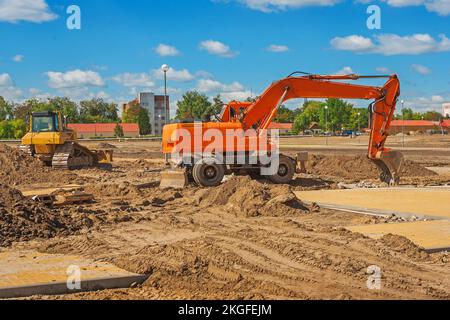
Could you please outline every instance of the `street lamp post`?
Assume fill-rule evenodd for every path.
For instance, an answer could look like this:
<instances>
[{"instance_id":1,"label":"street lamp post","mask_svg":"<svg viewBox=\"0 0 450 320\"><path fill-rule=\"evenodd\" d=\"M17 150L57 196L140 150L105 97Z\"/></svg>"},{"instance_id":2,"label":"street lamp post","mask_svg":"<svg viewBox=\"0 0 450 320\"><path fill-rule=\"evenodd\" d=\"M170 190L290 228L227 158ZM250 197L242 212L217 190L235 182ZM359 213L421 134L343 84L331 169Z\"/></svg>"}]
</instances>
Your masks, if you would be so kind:
<instances>
[{"instance_id":1,"label":"street lamp post","mask_svg":"<svg viewBox=\"0 0 450 320\"><path fill-rule=\"evenodd\" d=\"M168 124L170 119L170 113L169 109L167 105L167 72L169 71L169 67L167 64L163 64L161 68L164 74L164 99L165 117L165 124Z\"/></svg>"},{"instance_id":2,"label":"street lamp post","mask_svg":"<svg viewBox=\"0 0 450 320\"><path fill-rule=\"evenodd\" d=\"M362 113L358 112L358 134L357 132L358 136L358 144L360 144L361 131L360 118L361 114Z\"/></svg>"},{"instance_id":3,"label":"street lamp post","mask_svg":"<svg viewBox=\"0 0 450 320\"><path fill-rule=\"evenodd\" d=\"M326 133L325 131L326 139L326 145L328 145L328 106L325 106L325 112L326 128Z\"/></svg>"},{"instance_id":4,"label":"street lamp post","mask_svg":"<svg viewBox=\"0 0 450 320\"><path fill-rule=\"evenodd\" d=\"M404 115L404 107L405 101L403 100L401 100L402 108L402 139L403 143L402 141L403 148L405 148L405 137L404 130L405 124L404 120L405 122Z\"/></svg>"}]
</instances>

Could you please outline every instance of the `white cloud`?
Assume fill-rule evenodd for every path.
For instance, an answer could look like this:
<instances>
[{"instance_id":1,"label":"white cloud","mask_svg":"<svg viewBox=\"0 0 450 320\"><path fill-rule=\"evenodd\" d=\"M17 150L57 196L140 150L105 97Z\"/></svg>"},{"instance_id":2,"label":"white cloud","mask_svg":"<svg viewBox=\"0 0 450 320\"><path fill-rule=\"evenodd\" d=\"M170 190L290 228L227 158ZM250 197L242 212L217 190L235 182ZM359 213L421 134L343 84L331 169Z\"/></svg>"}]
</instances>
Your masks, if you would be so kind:
<instances>
[{"instance_id":1,"label":"white cloud","mask_svg":"<svg viewBox=\"0 0 450 320\"><path fill-rule=\"evenodd\" d=\"M9 22L15 23L21 21L26 21L30 22L39 23L53 20L57 18L57 15L52 12L49 8L48 4L43 0L0 0L0 21Z\"/></svg>"},{"instance_id":2,"label":"white cloud","mask_svg":"<svg viewBox=\"0 0 450 320\"><path fill-rule=\"evenodd\" d=\"M332 47L338 50L350 51L359 52L365 52L371 50L375 47L371 39L356 35L352 35L345 37L336 37L331 40Z\"/></svg>"},{"instance_id":3,"label":"white cloud","mask_svg":"<svg viewBox=\"0 0 450 320\"><path fill-rule=\"evenodd\" d=\"M422 65L417 64L413 64L412 66L411 64L411 68L416 72L423 75L427 75L431 74L431 70L427 67Z\"/></svg>"},{"instance_id":4,"label":"white cloud","mask_svg":"<svg viewBox=\"0 0 450 320\"><path fill-rule=\"evenodd\" d=\"M435 111L442 112L442 104L450 98L450 94L447 94L447 97L440 95L425 96L413 97L405 100L405 107L411 108L414 110L423 112L426 111Z\"/></svg>"},{"instance_id":5,"label":"white cloud","mask_svg":"<svg viewBox=\"0 0 450 320\"><path fill-rule=\"evenodd\" d=\"M233 52L229 46L221 42L212 40L205 40L207 41L202 41L199 46L201 50L204 50L210 53L218 56L225 57L229 58L234 57L239 54L237 52Z\"/></svg>"},{"instance_id":6,"label":"white cloud","mask_svg":"<svg viewBox=\"0 0 450 320\"><path fill-rule=\"evenodd\" d=\"M17 55L13 57L13 61L16 62L22 62L24 58L24 56L22 55Z\"/></svg>"},{"instance_id":7,"label":"white cloud","mask_svg":"<svg viewBox=\"0 0 450 320\"><path fill-rule=\"evenodd\" d=\"M266 50L270 52L278 53L287 52L289 51L289 47L285 45L277 45L271 44Z\"/></svg>"},{"instance_id":8,"label":"white cloud","mask_svg":"<svg viewBox=\"0 0 450 320\"><path fill-rule=\"evenodd\" d=\"M206 79L212 79L213 77L214 76L210 73L206 71L202 70L198 71L197 71L195 75L196 75L197 78Z\"/></svg>"},{"instance_id":9,"label":"white cloud","mask_svg":"<svg viewBox=\"0 0 450 320\"><path fill-rule=\"evenodd\" d=\"M100 75L96 72L92 71L84 71L77 69L78 70L69 71L64 73L62 72L47 72L46 74L49 80L48 84L50 88L58 89L69 88L77 88L89 86L103 86L104 82Z\"/></svg>"},{"instance_id":10,"label":"white cloud","mask_svg":"<svg viewBox=\"0 0 450 320\"><path fill-rule=\"evenodd\" d=\"M21 97L23 93L22 90L16 87L10 75L6 73L2 73L4 74L0 74L0 96L3 96L5 99L10 100L16 99Z\"/></svg>"},{"instance_id":11,"label":"white cloud","mask_svg":"<svg viewBox=\"0 0 450 320\"><path fill-rule=\"evenodd\" d=\"M261 11L267 13L283 10L293 9L297 9L302 7L313 6L332 6L342 1L343 0L238 0L244 4L251 9Z\"/></svg>"},{"instance_id":12,"label":"white cloud","mask_svg":"<svg viewBox=\"0 0 450 320\"><path fill-rule=\"evenodd\" d=\"M338 50L355 52L356 53L366 53L382 54L387 56L396 55L416 55L434 52L445 52L450 51L450 40L443 34L439 35L439 40L435 39L428 34L415 34L408 36L401 36L394 34L384 34L375 36L375 43L369 38L356 35L353 35L345 37L336 37L331 40L331 46Z\"/></svg>"},{"instance_id":13,"label":"white cloud","mask_svg":"<svg viewBox=\"0 0 450 320\"><path fill-rule=\"evenodd\" d=\"M351 67L347 66L343 68L334 74L338 75L344 75L355 74L355 73Z\"/></svg>"},{"instance_id":14,"label":"white cloud","mask_svg":"<svg viewBox=\"0 0 450 320\"><path fill-rule=\"evenodd\" d=\"M391 73L391 70L389 68L385 67L378 67L377 66L376 71L382 73L387 74Z\"/></svg>"},{"instance_id":15,"label":"white cloud","mask_svg":"<svg viewBox=\"0 0 450 320\"><path fill-rule=\"evenodd\" d=\"M165 44L159 44L157 48L155 50L157 54L164 57L167 56L178 56L180 53L176 47Z\"/></svg>"},{"instance_id":16,"label":"white cloud","mask_svg":"<svg viewBox=\"0 0 450 320\"><path fill-rule=\"evenodd\" d=\"M385 2L392 7L403 8L401 7L416 6L423 5L429 12L433 12L439 14L437 15L446 16L450 15L450 0L380 0L378 1ZM371 0L360 0L356 2L367 3L376 2Z\"/></svg>"},{"instance_id":17,"label":"white cloud","mask_svg":"<svg viewBox=\"0 0 450 320\"><path fill-rule=\"evenodd\" d=\"M167 72L167 77L168 81L185 82L191 81L195 78L194 77L187 69L177 70L171 67L170 67L168 71ZM156 78L160 80L164 79L164 72L160 69L156 69L152 71L152 75Z\"/></svg>"},{"instance_id":18,"label":"white cloud","mask_svg":"<svg viewBox=\"0 0 450 320\"><path fill-rule=\"evenodd\" d=\"M152 80L149 74L145 73L124 73L111 78L115 81L121 84L126 87L153 87L155 84Z\"/></svg>"},{"instance_id":19,"label":"white cloud","mask_svg":"<svg viewBox=\"0 0 450 320\"><path fill-rule=\"evenodd\" d=\"M240 91L244 90L244 86L238 82L234 82L230 84L224 84L218 81L210 79L200 79L197 84L197 89L198 91L203 93L220 92L233 92Z\"/></svg>"},{"instance_id":20,"label":"white cloud","mask_svg":"<svg viewBox=\"0 0 450 320\"><path fill-rule=\"evenodd\" d=\"M13 82L12 79L9 74L5 73L1 74L0 75L0 87L6 87L13 86Z\"/></svg>"}]
</instances>

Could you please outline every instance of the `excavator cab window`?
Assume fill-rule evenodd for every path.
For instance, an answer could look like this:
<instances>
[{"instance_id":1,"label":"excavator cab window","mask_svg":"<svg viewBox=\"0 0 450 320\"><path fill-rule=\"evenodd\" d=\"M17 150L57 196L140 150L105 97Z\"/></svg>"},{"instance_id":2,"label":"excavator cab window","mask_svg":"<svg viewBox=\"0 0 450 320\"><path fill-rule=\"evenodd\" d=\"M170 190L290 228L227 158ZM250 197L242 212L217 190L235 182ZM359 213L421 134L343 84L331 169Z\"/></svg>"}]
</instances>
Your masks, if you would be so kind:
<instances>
[{"instance_id":1,"label":"excavator cab window","mask_svg":"<svg viewBox=\"0 0 450 320\"><path fill-rule=\"evenodd\" d=\"M43 132L53 132L57 131L58 125L58 120L56 115L52 113L34 113L32 116L32 131L36 133Z\"/></svg>"}]
</instances>

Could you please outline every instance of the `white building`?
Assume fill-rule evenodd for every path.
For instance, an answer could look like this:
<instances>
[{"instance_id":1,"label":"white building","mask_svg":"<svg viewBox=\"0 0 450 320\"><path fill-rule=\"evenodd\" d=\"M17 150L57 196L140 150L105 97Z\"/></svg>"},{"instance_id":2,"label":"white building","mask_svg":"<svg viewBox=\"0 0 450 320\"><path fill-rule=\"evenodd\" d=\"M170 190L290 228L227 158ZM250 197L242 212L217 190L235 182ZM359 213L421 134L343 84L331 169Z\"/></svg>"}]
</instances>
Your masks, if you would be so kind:
<instances>
[{"instance_id":1,"label":"white building","mask_svg":"<svg viewBox=\"0 0 450 320\"><path fill-rule=\"evenodd\" d=\"M161 135L163 127L166 123L166 108L164 108L164 95L156 95L150 92L141 92L139 94L138 101L141 107L147 109L149 113L152 132L153 135ZM169 100L169 96L167 96L166 104L167 110L170 104Z\"/></svg>"},{"instance_id":2,"label":"white building","mask_svg":"<svg viewBox=\"0 0 450 320\"><path fill-rule=\"evenodd\" d=\"M443 106L443 111L442 113L444 117L448 117L446 116L450 117L450 103L444 103Z\"/></svg>"}]
</instances>

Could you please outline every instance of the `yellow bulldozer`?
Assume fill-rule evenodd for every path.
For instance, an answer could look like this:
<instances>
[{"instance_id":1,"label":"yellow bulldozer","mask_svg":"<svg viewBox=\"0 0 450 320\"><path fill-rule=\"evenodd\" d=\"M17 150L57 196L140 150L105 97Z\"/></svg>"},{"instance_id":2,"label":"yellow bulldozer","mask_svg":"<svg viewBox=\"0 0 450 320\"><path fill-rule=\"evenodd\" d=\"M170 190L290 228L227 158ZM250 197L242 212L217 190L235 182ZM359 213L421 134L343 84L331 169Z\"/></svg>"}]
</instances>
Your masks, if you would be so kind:
<instances>
[{"instance_id":1,"label":"yellow bulldozer","mask_svg":"<svg viewBox=\"0 0 450 320\"><path fill-rule=\"evenodd\" d=\"M96 166L100 164L111 163L113 159L113 150L102 149L96 150L89 149L83 146L78 143L77 133L73 130L67 128L67 118L62 116L60 112L47 111L43 112L36 112L31 114L29 120L29 131L22 139L20 150L41 160L46 166L50 166L59 169L66 169L70 170Z\"/></svg>"}]
</instances>

